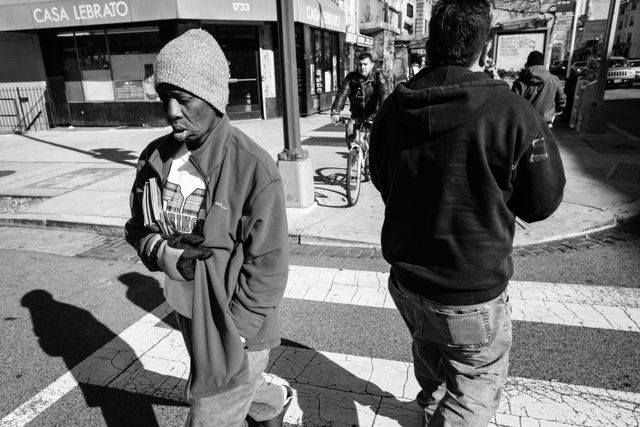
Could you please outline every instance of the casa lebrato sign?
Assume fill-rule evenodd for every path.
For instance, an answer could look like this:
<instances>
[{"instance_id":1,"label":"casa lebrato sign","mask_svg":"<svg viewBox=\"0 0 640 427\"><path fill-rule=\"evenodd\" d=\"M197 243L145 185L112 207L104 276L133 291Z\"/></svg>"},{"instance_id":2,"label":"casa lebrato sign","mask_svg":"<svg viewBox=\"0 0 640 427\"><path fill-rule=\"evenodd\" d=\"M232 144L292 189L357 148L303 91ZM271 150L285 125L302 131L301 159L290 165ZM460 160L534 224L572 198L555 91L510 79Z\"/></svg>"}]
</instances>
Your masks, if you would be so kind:
<instances>
[{"instance_id":1,"label":"casa lebrato sign","mask_svg":"<svg viewBox=\"0 0 640 427\"><path fill-rule=\"evenodd\" d=\"M345 16L344 12L337 6L327 0L298 0L294 5L294 21L305 23L317 27L341 32L345 32L346 27Z\"/></svg>"},{"instance_id":2,"label":"casa lebrato sign","mask_svg":"<svg viewBox=\"0 0 640 427\"><path fill-rule=\"evenodd\" d=\"M35 3L30 5L31 9L31 17L35 28L63 27L112 23L128 22L132 21L130 4L130 0L105 1L77 0Z\"/></svg>"}]
</instances>

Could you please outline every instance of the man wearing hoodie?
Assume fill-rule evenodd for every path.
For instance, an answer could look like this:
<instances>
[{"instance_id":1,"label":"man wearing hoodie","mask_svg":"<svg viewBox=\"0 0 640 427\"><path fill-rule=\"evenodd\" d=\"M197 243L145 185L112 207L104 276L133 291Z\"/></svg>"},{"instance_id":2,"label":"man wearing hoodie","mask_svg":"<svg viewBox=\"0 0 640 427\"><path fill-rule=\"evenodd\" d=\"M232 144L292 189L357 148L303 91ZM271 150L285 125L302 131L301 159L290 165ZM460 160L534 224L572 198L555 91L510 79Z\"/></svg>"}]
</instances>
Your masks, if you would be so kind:
<instances>
[{"instance_id":1,"label":"man wearing hoodie","mask_svg":"<svg viewBox=\"0 0 640 427\"><path fill-rule=\"evenodd\" d=\"M187 397L191 404L186 426L242 426L248 416L249 426L280 426L293 392L292 388L267 382L262 374L268 363L270 349L280 344L278 311L287 281L289 253L287 223L282 183L275 163L265 150L231 124L227 115L229 67L224 54L215 39L206 31L195 28L172 40L160 50L155 63L155 85L172 132L151 142L141 153L130 199L131 217L125 225L126 240L136 249L141 260L150 271L165 272L164 296L174 311L190 357Z\"/></svg>"},{"instance_id":2,"label":"man wearing hoodie","mask_svg":"<svg viewBox=\"0 0 640 427\"><path fill-rule=\"evenodd\" d=\"M566 105L566 96L564 92L559 79L548 71L544 66L544 57L541 52L534 50L528 56L525 68L520 73L518 79L512 84L512 91L522 96L531 103L535 108L544 118L547 123L551 125L555 116L562 113Z\"/></svg>"},{"instance_id":3,"label":"man wearing hoodie","mask_svg":"<svg viewBox=\"0 0 640 427\"><path fill-rule=\"evenodd\" d=\"M391 265L389 291L412 336L415 375L422 389L416 400L425 410L424 424L431 426L486 426L497 410L502 386L506 381L512 333L507 284L514 270L511 258L516 215L528 222L539 221L551 215L561 203L565 179L557 144L543 119L527 101L511 92L505 81L492 79L483 72L491 30L491 9L489 0L441 0L433 6L426 48L429 64L407 83L400 83L377 114L371 133L371 177L386 206L381 239L383 255Z\"/></svg>"}]
</instances>

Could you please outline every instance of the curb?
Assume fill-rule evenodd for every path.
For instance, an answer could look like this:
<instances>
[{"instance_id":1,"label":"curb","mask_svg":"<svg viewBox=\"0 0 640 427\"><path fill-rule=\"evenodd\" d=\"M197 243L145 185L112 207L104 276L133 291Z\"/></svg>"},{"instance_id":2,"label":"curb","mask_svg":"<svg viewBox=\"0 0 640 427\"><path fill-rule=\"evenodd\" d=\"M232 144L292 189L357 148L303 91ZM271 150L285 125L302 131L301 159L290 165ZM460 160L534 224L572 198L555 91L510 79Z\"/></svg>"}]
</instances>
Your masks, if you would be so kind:
<instances>
[{"instance_id":1,"label":"curb","mask_svg":"<svg viewBox=\"0 0 640 427\"><path fill-rule=\"evenodd\" d=\"M86 231L112 237L123 237L124 220L120 218L96 217L89 217L83 216L83 222L70 216L49 217L45 215L33 214L29 215L14 213L12 214L0 214L0 226L39 228L51 228ZM381 245L368 242L349 240L329 237L309 236L299 233L289 233L289 242L296 245L313 246L331 246L381 250ZM514 244L513 248L524 248L540 244L584 236L609 229L625 222L625 218L616 215L607 221L597 223L590 227L577 231L559 234L536 241L523 244ZM105 219L111 219L112 224L105 224Z\"/></svg>"}]
</instances>

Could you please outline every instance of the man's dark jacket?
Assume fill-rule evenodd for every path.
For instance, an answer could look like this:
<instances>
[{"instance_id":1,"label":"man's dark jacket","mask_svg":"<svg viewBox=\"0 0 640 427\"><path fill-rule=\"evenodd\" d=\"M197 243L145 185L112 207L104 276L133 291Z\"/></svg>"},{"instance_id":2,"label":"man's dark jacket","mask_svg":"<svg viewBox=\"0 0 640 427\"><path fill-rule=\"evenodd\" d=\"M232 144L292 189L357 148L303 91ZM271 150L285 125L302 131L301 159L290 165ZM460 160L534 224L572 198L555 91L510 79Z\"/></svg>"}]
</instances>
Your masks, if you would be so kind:
<instances>
[{"instance_id":1,"label":"man's dark jacket","mask_svg":"<svg viewBox=\"0 0 640 427\"><path fill-rule=\"evenodd\" d=\"M511 90L522 96L532 104L540 114L544 117L546 122L552 122L555 115L561 113L567 105L566 96L558 78L545 69L543 65L535 65L522 70L518 78L514 83Z\"/></svg>"},{"instance_id":2,"label":"man's dark jacket","mask_svg":"<svg viewBox=\"0 0 640 427\"><path fill-rule=\"evenodd\" d=\"M546 124L529 103L512 92L504 81L491 79L485 74L454 66L422 69L410 82L399 84L378 113L372 129L370 158L371 176L385 203L385 216L381 235L383 255L390 264L392 277L406 288L430 300L447 305L468 305L486 302L498 296L504 291L513 272L511 256L516 215L528 222L543 220L554 212L562 200L565 178L557 145Z\"/></svg>"},{"instance_id":3,"label":"man's dark jacket","mask_svg":"<svg viewBox=\"0 0 640 427\"><path fill-rule=\"evenodd\" d=\"M382 72L378 69L374 69L365 77L361 76L357 71L351 72L344 78L332 105L331 114L340 114L343 109L348 98L350 103L351 117L363 119L375 114L377 110L378 104L382 105L388 95L388 88L386 80Z\"/></svg>"}]
</instances>

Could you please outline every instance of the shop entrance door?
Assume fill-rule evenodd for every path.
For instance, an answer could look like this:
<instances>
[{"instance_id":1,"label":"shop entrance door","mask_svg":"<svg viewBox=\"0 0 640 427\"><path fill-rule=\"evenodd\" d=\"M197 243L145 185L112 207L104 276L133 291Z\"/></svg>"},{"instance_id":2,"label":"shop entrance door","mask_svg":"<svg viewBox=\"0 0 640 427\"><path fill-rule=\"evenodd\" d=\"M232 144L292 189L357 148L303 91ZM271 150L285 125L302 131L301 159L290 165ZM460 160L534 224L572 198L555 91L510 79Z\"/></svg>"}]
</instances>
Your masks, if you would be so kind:
<instances>
[{"instance_id":1,"label":"shop entrance door","mask_svg":"<svg viewBox=\"0 0 640 427\"><path fill-rule=\"evenodd\" d=\"M257 27L253 26L219 25L215 26L209 25L203 27L211 33L220 45L229 63L230 73L229 88L230 92L227 113L231 119L254 118L260 118L262 114L259 79L258 34Z\"/></svg>"}]
</instances>

